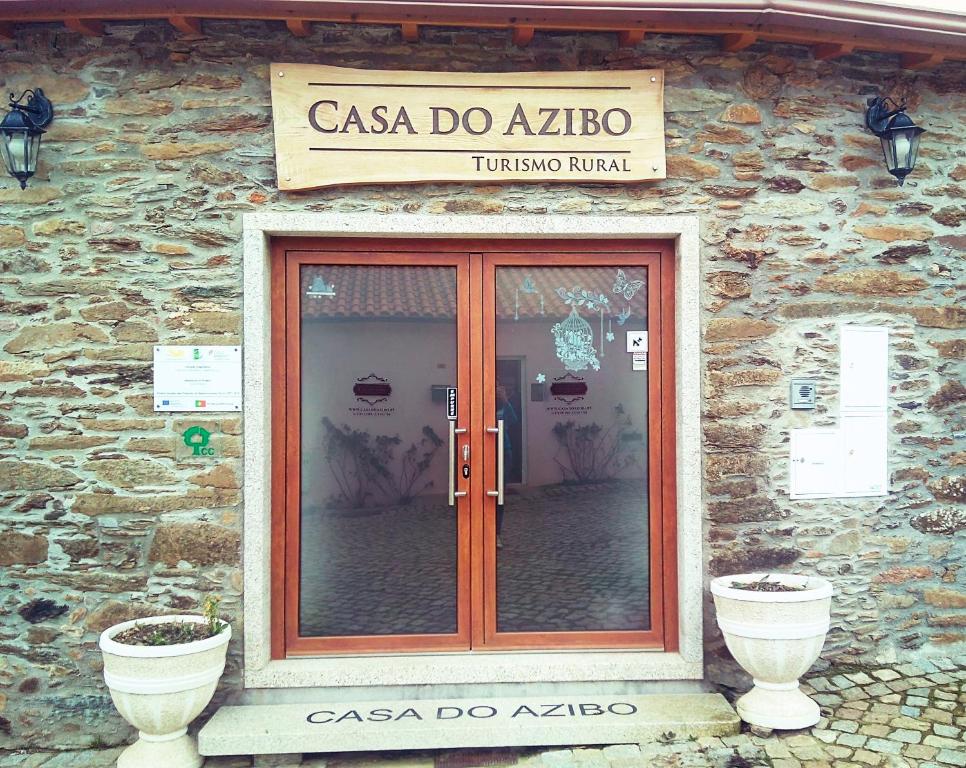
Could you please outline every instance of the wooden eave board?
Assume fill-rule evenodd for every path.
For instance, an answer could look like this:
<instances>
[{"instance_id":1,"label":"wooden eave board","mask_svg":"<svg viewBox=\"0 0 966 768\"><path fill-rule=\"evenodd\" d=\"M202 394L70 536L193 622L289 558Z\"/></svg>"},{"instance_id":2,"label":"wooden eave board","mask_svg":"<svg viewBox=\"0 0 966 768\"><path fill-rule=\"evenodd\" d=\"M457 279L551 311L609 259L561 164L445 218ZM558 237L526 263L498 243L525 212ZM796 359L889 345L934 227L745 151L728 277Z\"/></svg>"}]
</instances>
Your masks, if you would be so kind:
<instances>
[{"instance_id":1,"label":"wooden eave board","mask_svg":"<svg viewBox=\"0 0 966 768\"><path fill-rule=\"evenodd\" d=\"M629 29L643 29L649 34L720 35L754 31L763 39L801 44L846 43L857 49L895 53L943 53L948 59L966 59L966 14L882 6L876 15L845 13L851 6L843 3L841 12L824 7L822 15L772 8L765 14L763 1L748 0L739 7L721 8L719 2L695 3L693 7L669 9L634 3L597 6L590 2L560 5L540 0L523 5L484 2L456 3L428 0L406 3L323 0L187 0L179 5L179 13L204 19L243 19L391 25L452 26L475 28L509 28L522 25L541 31L616 32ZM158 0L101 1L65 0L56 5L28 0L0 0L0 22L52 22L72 18L99 20L166 19L172 14L169 5Z\"/></svg>"}]
</instances>

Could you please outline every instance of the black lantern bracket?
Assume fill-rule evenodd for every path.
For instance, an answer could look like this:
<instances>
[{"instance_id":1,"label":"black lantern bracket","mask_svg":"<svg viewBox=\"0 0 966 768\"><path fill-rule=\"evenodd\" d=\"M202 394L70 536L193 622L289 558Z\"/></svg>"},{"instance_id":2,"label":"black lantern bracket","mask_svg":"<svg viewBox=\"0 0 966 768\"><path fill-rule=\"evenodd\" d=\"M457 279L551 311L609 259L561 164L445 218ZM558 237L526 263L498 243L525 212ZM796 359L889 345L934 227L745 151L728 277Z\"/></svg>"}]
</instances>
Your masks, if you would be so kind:
<instances>
[{"instance_id":1,"label":"black lantern bracket","mask_svg":"<svg viewBox=\"0 0 966 768\"><path fill-rule=\"evenodd\" d=\"M14 92L10 93L9 106L24 113L29 120L37 129L42 130L46 129L52 121L54 116L53 105L40 88L26 89L19 98L14 98ZM22 103L26 96L27 104Z\"/></svg>"},{"instance_id":2,"label":"black lantern bracket","mask_svg":"<svg viewBox=\"0 0 966 768\"><path fill-rule=\"evenodd\" d=\"M905 104L898 104L889 97L876 96L867 98L867 108L865 118L867 128L877 136L881 137L890 126L891 119L900 114L904 114L907 108ZM895 108L890 110L887 104L891 104Z\"/></svg>"},{"instance_id":3,"label":"black lantern bracket","mask_svg":"<svg viewBox=\"0 0 966 768\"><path fill-rule=\"evenodd\" d=\"M876 96L867 98L867 109L865 115L865 126L880 139L887 170L897 179L899 186L903 185L906 176L914 169L917 157L920 137L926 131L917 126L907 114L905 103L899 104L889 97Z\"/></svg>"}]
</instances>

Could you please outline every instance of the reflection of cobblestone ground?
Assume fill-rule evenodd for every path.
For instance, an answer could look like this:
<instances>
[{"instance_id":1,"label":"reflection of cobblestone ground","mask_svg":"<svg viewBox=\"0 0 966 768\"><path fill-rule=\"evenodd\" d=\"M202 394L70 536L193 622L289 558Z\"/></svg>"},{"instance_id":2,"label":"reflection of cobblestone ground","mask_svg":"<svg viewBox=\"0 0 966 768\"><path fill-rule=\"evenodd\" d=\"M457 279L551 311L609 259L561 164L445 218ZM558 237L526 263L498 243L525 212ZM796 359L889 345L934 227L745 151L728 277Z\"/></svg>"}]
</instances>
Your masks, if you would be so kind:
<instances>
[{"instance_id":1,"label":"reflection of cobblestone ground","mask_svg":"<svg viewBox=\"0 0 966 768\"><path fill-rule=\"evenodd\" d=\"M636 630L649 628L648 593L648 531L643 482L624 482L582 486L555 486L536 493L507 496L502 534L503 545L497 556L498 627L499 631Z\"/></svg>"},{"instance_id":2,"label":"reflection of cobblestone ground","mask_svg":"<svg viewBox=\"0 0 966 768\"><path fill-rule=\"evenodd\" d=\"M456 629L456 512L444 503L420 501L401 507L355 512L323 513L317 510L303 514L302 553L301 630L304 635L380 635L389 634L454 633Z\"/></svg>"},{"instance_id":3,"label":"reflection of cobblestone ground","mask_svg":"<svg viewBox=\"0 0 966 768\"><path fill-rule=\"evenodd\" d=\"M954 659L938 658L895 666L831 671L809 678L807 688L822 703L824 718L814 729L786 732L765 737L745 733L732 737L676 741L671 733L661 743L546 749L449 750L436 752L350 753L321 756L274 756L258 765L309 768L473 768L477 766L517 766L521 768L749 768L756 765L777 768L950 768L966 766L966 655ZM0 768L109 768L120 750L109 750L62 753L0 753ZM247 768L253 764L249 757L209 758L205 768Z\"/></svg>"},{"instance_id":4,"label":"reflection of cobblestone ground","mask_svg":"<svg viewBox=\"0 0 966 768\"><path fill-rule=\"evenodd\" d=\"M642 484L629 482L583 486L557 486L526 495L507 495L503 535L504 547L498 553L499 622L501 631L535 631L648 629L648 536ZM455 512L444 504L425 500L402 507L332 514L316 510L305 514L303 524L301 623L303 635L455 633L456 609L455 561L456 545Z\"/></svg>"}]
</instances>

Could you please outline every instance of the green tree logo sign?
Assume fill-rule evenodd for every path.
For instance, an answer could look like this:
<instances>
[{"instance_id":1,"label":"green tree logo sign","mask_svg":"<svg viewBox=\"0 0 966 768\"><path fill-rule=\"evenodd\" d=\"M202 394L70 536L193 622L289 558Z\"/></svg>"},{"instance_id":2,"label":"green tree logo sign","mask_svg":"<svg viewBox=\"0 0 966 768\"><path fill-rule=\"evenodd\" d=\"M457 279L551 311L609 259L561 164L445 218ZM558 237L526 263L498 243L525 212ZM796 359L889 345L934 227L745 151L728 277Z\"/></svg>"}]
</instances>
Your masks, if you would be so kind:
<instances>
[{"instance_id":1,"label":"green tree logo sign","mask_svg":"<svg viewBox=\"0 0 966 768\"><path fill-rule=\"evenodd\" d=\"M210 456L214 455L214 449L208 446L210 439L210 432L201 427L196 425L189 428L182 434L185 445L193 449L192 456Z\"/></svg>"}]
</instances>

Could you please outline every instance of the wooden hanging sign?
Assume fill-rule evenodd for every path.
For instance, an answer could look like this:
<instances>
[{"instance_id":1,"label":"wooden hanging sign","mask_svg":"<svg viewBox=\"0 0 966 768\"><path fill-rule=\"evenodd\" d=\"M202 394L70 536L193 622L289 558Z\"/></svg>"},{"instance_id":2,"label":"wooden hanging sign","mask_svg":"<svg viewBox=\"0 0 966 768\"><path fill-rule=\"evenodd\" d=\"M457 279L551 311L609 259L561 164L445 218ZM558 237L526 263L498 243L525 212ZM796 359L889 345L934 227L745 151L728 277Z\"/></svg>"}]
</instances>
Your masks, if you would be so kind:
<instances>
[{"instance_id":1,"label":"wooden hanging sign","mask_svg":"<svg viewBox=\"0 0 966 768\"><path fill-rule=\"evenodd\" d=\"M300 64L272 64L271 85L279 189L298 190L346 184L449 181L487 182L502 181L632 182L666 178L664 143L663 70L483 74L363 70Z\"/></svg>"}]
</instances>

